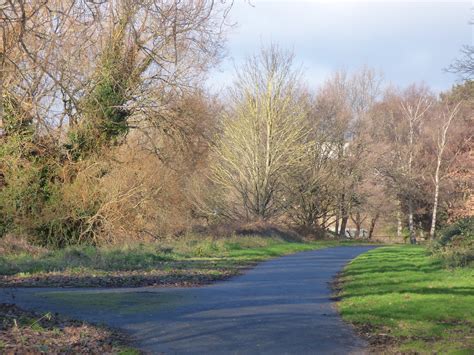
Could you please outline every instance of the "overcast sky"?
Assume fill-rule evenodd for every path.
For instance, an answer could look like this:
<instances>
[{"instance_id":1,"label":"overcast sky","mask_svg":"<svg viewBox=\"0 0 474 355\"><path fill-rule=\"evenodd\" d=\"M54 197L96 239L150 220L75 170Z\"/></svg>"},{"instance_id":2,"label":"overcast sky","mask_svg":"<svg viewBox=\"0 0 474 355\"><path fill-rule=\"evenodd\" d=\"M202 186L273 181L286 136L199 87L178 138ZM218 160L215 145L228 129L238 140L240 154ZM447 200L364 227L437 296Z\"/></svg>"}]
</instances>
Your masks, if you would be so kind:
<instances>
[{"instance_id":1,"label":"overcast sky","mask_svg":"<svg viewBox=\"0 0 474 355\"><path fill-rule=\"evenodd\" d=\"M228 35L227 51L228 55L219 68L211 73L208 84L215 93L231 83L234 76L234 62L236 66L248 55L258 51L261 45L272 43L294 51L297 64L301 65L306 72L305 79L311 87L316 87L326 79L331 72L338 69L353 70L365 64L383 72L387 82L402 86L415 82L424 82L438 92L449 88L457 80L456 76L443 71L457 56L462 45L473 44L473 25L469 25L473 6L471 2L441 2L437 1L397 2L373 1L369 2L353 1L340 2L332 1L272 1L252 0L250 5L245 0L236 0L230 16L237 24Z\"/></svg>"}]
</instances>

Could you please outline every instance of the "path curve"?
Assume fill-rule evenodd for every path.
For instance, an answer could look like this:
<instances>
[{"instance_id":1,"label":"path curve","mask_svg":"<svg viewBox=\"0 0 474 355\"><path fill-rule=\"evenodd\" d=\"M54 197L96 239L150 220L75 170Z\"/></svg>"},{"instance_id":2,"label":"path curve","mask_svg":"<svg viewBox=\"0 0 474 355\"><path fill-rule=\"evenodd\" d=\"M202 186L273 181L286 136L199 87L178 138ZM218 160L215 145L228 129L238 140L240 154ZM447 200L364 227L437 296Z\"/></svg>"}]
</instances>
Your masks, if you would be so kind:
<instances>
[{"instance_id":1,"label":"path curve","mask_svg":"<svg viewBox=\"0 0 474 355\"><path fill-rule=\"evenodd\" d=\"M345 264L358 255L373 248L368 246L345 246L298 253L264 262L245 274L226 281L203 287L187 289L136 288L132 289L0 289L0 302L16 303L23 308L59 312L84 321L104 323L131 333L138 347L153 353L182 354L327 354L365 353L367 344L355 334L351 326L344 323L333 306L329 283Z\"/></svg>"}]
</instances>

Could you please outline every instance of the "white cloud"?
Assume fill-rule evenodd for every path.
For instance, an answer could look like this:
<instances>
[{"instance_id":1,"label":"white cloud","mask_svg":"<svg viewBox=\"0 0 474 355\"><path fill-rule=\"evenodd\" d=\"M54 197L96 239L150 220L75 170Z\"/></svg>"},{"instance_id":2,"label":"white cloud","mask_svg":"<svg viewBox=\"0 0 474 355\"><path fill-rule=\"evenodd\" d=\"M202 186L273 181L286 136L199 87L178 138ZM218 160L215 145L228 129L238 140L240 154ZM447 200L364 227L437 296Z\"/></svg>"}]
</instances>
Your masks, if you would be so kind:
<instances>
[{"instance_id":1,"label":"white cloud","mask_svg":"<svg viewBox=\"0 0 474 355\"><path fill-rule=\"evenodd\" d=\"M341 67L350 70L365 64L384 71L388 79L399 85L405 85L414 81L424 81L437 88L448 88L453 82L455 78L441 71L457 56L459 47L472 41L472 28L468 24L471 14L471 2L452 2L446 3L434 1L404 2L391 2L373 1L369 2L297 1L252 1L254 8L244 1L236 1L231 14L232 18L238 22L238 27L230 33L228 44L229 58L221 66L224 73L215 72L211 75L210 83L223 82L228 84L233 76L232 59L237 65L246 56L257 51L262 44L276 43L285 48L294 50L297 62L302 63L312 84L321 82L320 78Z\"/></svg>"}]
</instances>

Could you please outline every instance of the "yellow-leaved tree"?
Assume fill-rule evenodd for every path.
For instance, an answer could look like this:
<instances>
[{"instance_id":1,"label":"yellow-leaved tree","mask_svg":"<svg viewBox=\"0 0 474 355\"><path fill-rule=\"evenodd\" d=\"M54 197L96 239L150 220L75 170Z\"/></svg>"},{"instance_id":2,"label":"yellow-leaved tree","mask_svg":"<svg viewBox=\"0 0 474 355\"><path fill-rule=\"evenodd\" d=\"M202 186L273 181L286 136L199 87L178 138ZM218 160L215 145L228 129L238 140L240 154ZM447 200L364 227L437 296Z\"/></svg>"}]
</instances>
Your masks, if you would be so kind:
<instances>
[{"instance_id":1,"label":"yellow-leaved tree","mask_svg":"<svg viewBox=\"0 0 474 355\"><path fill-rule=\"evenodd\" d=\"M307 140L306 113L305 96L301 87L299 71L293 69L293 55L273 46L262 50L258 55L248 58L237 74L237 79L230 93L230 106L223 117L221 134L218 138L214 149L210 177L220 197L214 211L218 216L251 220L266 220L283 212L288 206L291 187L291 176L304 168L304 162L309 150Z\"/></svg>"}]
</instances>

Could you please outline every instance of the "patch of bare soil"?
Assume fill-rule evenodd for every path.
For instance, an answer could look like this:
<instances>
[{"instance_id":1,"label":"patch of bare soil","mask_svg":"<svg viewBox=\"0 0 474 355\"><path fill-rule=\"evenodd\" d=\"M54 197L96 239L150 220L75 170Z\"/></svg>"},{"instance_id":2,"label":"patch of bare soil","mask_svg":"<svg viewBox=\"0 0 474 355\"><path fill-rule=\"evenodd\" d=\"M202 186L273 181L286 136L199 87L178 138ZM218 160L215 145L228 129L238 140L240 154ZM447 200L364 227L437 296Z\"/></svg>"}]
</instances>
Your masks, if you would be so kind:
<instances>
[{"instance_id":1,"label":"patch of bare soil","mask_svg":"<svg viewBox=\"0 0 474 355\"><path fill-rule=\"evenodd\" d=\"M359 336L364 339L369 343L369 353L374 354L396 354L401 353L397 349L399 344L401 344L400 340L390 335L388 328L384 333L383 329L376 328L368 324L353 324Z\"/></svg>"},{"instance_id":2,"label":"patch of bare soil","mask_svg":"<svg viewBox=\"0 0 474 355\"><path fill-rule=\"evenodd\" d=\"M0 304L0 354L76 354L80 353L95 354L117 354L126 348L126 336L116 331L103 327L94 326L83 322L68 319L59 315L50 313L42 314L21 309L14 305L8 304Z\"/></svg>"}]
</instances>

